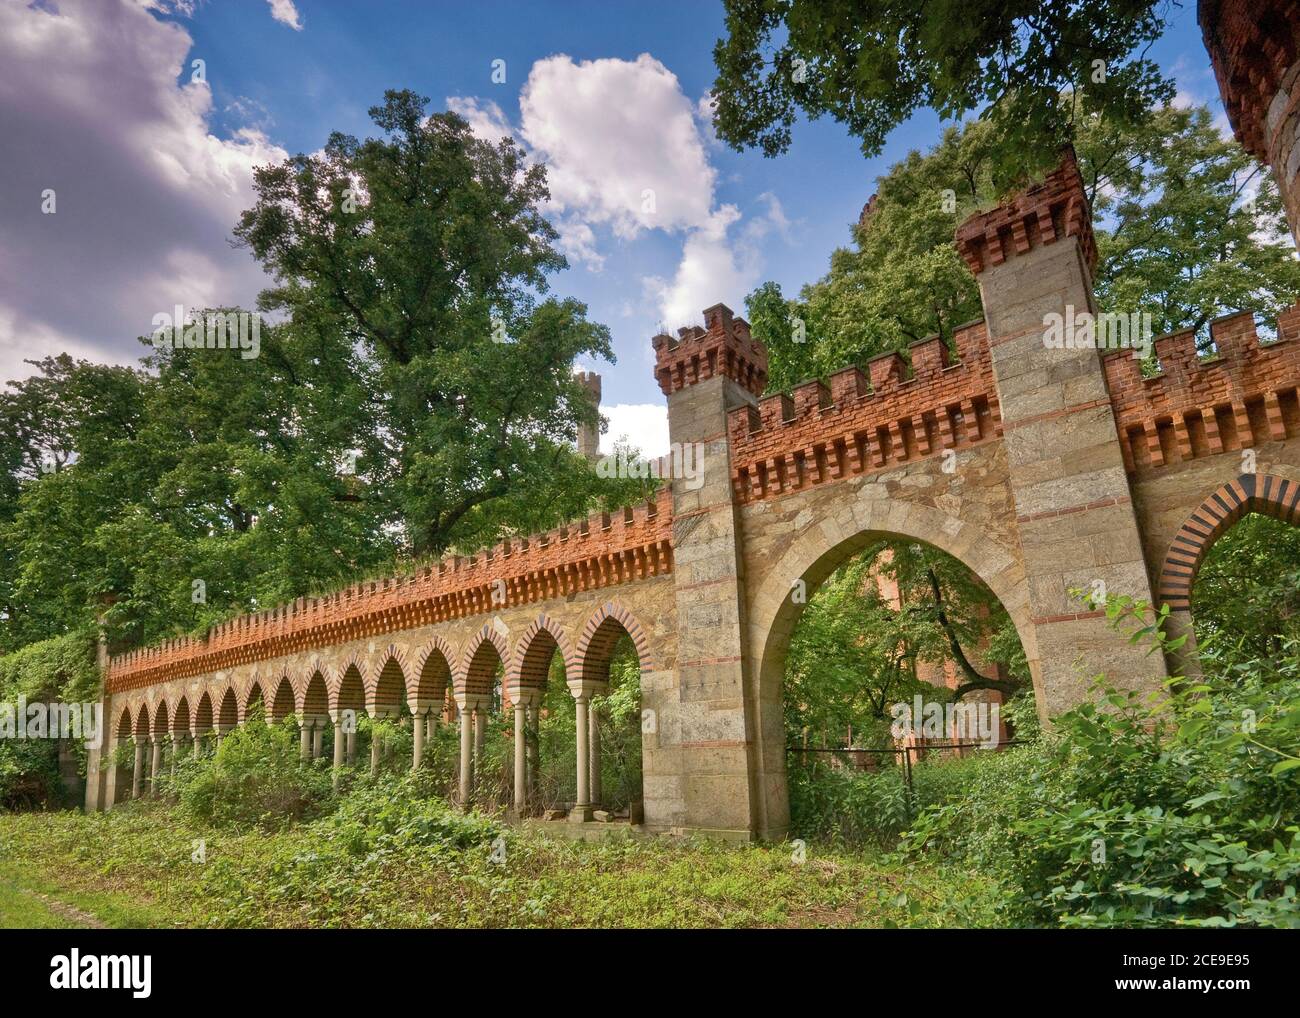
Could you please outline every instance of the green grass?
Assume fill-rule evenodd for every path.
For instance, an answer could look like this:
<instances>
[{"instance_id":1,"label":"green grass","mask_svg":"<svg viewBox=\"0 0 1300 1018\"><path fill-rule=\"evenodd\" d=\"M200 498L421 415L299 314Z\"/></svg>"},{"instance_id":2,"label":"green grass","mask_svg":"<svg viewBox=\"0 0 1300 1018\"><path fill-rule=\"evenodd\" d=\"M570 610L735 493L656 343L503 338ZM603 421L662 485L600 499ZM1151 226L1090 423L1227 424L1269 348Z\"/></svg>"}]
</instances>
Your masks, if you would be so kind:
<instances>
[{"instance_id":1,"label":"green grass","mask_svg":"<svg viewBox=\"0 0 1300 1018\"><path fill-rule=\"evenodd\" d=\"M337 816L276 831L203 828L174 807L140 802L103 815L58 812L0 815L0 926L80 925L45 900L112 927L677 927L962 926L994 924L995 891L982 876L952 868L907 866L888 856L807 849L806 861L796 862L791 845L739 846L703 841L618 839L599 844L580 843L452 815L440 803L415 803L379 796ZM504 837L505 865L491 862L492 842ZM193 861L201 838L204 861Z\"/></svg>"}]
</instances>

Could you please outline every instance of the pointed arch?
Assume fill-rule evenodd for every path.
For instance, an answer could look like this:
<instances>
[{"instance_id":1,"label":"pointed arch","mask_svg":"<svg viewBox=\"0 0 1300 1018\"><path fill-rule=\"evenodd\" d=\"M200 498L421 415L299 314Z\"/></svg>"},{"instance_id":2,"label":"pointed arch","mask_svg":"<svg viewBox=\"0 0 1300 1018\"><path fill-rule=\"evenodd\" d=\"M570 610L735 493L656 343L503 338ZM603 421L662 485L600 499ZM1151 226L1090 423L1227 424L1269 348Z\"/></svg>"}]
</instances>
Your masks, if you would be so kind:
<instances>
[{"instance_id":1,"label":"pointed arch","mask_svg":"<svg viewBox=\"0 0 1300 1018\"><path fill-rule=\"evenodd\" d=\"M223 730L233 729L239 722L239 713L238 700L234 688L227 685L220 698L214 719L215 723L214 727L218 727Z\"/></svg>"},{"instance_id":2,"label":"pointed arch","mask_svg":"<svg viewBox=\"0 0 1300 1018\"><path fill-rule=\"evenodd\" d=\"M1243 474L1210 494L1190 516L1176 534L1165 557L1159 583L1159 600L1173 611L1189 611L1192 587L1202 562L1216 540L1247 513L1256 512L1288 523L1300 525L1300 482L1271 475Z\"/></svg>"},{"instance_id":3,"label":"pointed arch","mask_svg":"<svg viewBox=\"0 0 1300 1018\"><path fill-rule=\"evenodd\" d=\"M545 688L551 661L557 651L561 654L567 679L575 675L576 656L567 635L557 621L543 613L524 630L516 644L516 649L507 672L505 686L512 699L522 690Z\"/></svg>"},{"instance_id":4,"label":"pointed arch","mask_svg":"<svg viewBox=\"0 0 1300 1018\"><path fill-rule=\"evenodd\" d=\"M167 703L164 701L159 703L155 710L153 717L153 723L151 729L152 733L157 736L165 735L169 730L169 713Z\"/></svg>"},{"instance_id":5,"label":"pointed arch","mask_svg":"<svg viewBox=\"0 0 1300 1018\"><path fill-rule=\"evenodd\" d=\"M326 715L330 708L329 692L324 675L319 667L313 667L303 693L301 708L301 715L305 717L317 717Z\"/></svg>"},{"instance_id":6,"label":"pointed arch","mask_svg":"<svg viewBox=\"0 0 1300 1018\"><path fill-rule=\"evenodd\" d=\"M379 670L373 682L373 687L367 694L368 710L376 714L386 714L399 711L406 701L405 691L407 683L405 666L396 652L390 647L383 665Z\"/></svg>"},{"instance_id":7,"label":"pointed arch","mask_svg":"<svg viewBox=\"0 0 1300 1018\"><path fill-rule=\"evenodd\" d=\"M365 688L360 665L354 660L346 664L343 668L330 701L331 710L352 710L358 713L366 712Z\"/></svg>"},{"instance_id":8,"label":"pointed arch","mask_svg":"<svg viewBox=\"0 0 1300 1018\"><path fill-rule=\"evenodd\" d=\"M619 638L625 633L630 637L636 649L642 674L652 672L655 668L648 638L643 628L630 611L615 602L606 602L599 607L585 625L576 650L577 669L570 673L570 683L577 682L602 684L608 681L611 656Z\"/></svg>"},{"instance_id":9,"label":"pointed arch","mask_svg":"<svg viewBox=\"0 0 1300 1018\"><path fill-rule=\"evenodd\" d=\"M484 625L470 640L462 660L456 684L457 693L474 696L491 696L493 689L495 676L498 665L503 667L509 656L508 645L503 637L491 623Z\"/></svg>"},{"instance_id":10,"label":"pointed arch","mask_svg":"<svg viewBox=\"0 0 1300 1018\"><path fill-rule=\"evenodd\" d=\"M292 685L287 674L281 676L274 688L267 712L267 719L273 723L280 722L295 712L296 702Z\"/></svg>"},{"instance_id":11,"label":"pointed arch","mask_svg":"<svg viewBox=\"0 0 1300 1018\"><path fill-rule=\"evenodd\" d=\"M258 679L254 679L245 693L238 715L240 723L246 720L250 712L257 704L261 703L265 711L265 699L261 684Z\"/></svg>"},{"instance_id":12,"label":"pointed arch","mask_svg":"<svg viewBox=\"0 0 1300 1018\"><path fill-rule=\"evenodd\" d=\"M118 721L115 731L115 737L119 742L131 737L133 733L132 720L132 715L129 706L124 705L118 719Z\"/></svg>"},{"instance_id":13,"label":"pointed arch","mask_svg":"<svg viewBox=\"0 0 1300 1018\"><path fill-rule=\"evenodd\" d=\"M191 712L187 697L182 695L176 705L171 718L171 730L173 734L187 734L191 724Z\"/></svg>"},{"instance_id":14,"label":"pointed arch","mask_svg":"<svg viewBox=\"0 0 1300 1018\"><path fill-rule=\"evenodd\" d=\"M214 710L212 697L206 690L200 698L195 708L192 726L192 731L200 736L204 736L214 728Z\"/></svg>"},{"instance_id":15,"label":"pointed arch","mask_svg":"<svg viewBox=\"0 0 1300 1018\"><path fill-rule=\"evenodd\" d=\"M452 663L455 659L454 653L449 643L440 636L435 636L418 658L420 662L419 671L415 673L413 685L408 685L408 699L436 703L440 703L445 699L447 690L452 686Z\"/></svg>"}]
</instances>

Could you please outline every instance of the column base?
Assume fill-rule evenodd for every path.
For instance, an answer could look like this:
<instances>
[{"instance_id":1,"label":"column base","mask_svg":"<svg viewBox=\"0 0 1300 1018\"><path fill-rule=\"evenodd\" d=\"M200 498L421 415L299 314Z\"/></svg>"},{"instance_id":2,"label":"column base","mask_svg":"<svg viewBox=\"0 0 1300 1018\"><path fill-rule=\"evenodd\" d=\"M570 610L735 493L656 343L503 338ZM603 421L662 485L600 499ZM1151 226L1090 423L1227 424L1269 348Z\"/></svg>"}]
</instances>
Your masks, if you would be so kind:
<instances>
[{"instance_id":1,"label":"column base","mask_svg":"<svg viewBox=\"0 0 1300 1018\"><path fill-rule=\"evenodd\" d=\"M574 805L567 816L570 823L583 823L592 821L593 817L594 807L590 805Z\"/></svg>"}]
</instances>

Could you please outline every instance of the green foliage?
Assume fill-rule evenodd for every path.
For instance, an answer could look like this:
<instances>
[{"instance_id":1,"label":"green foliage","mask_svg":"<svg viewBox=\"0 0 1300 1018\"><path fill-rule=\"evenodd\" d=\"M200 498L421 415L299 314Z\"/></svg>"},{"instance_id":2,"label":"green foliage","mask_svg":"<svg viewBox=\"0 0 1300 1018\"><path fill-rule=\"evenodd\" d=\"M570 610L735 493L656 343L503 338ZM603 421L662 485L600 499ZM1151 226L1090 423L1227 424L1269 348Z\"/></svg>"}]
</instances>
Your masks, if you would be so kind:
<instances>
[{"instance_id":1,"label":"green foliage","mask_svg":"<svg viewBox=\"0 0 1300 1018\"><path fill-rule=\"evenodd\" d=\"M941 665L953 657L953 639L990 674L999 665L1012 687L1027 680L1028 670L1014 625L996 597L959 561L933 547L893 540L876 542L835 570L811 597L792 634L786 665L784 694L787 738L792 745L841 746L851 733L855 744L881 746L887 744L891 705L924 691L929 698L949 698L952 693L918 678L918 663ZM897 587L898 598L882 596L881 581ZM941 599L935 599L934 583L938 584Z\"/></svg>"},{"instance_id":2,"label":"green foliage","mask_svg":"<svg viewBox=\"0 0 1300 1018\"><path fill-rule=\"evenodd\" d=\"M770 157L788 149L797 111L813 119L829 114L862 141L864 155L877 155L891 130L924 106L946 119L959 120L974 111L998 127L997 159L1007 176L1042 166L1036 159L1072 137L1078 128L1074 111L1056 101L1061 89L1087 86L1096 104L1124 123L1140 122L1151 105L1173 99L1173 83L1164 79L1145 49L1165 28L1156 0L1005 3L1000 0L946 0L922 4L907 0L858 0L830 5L812 0L726 0L728 37L715 44L715 122L719 136L738 149L756 144Z\"/></svg>"},{"instance_id":3,"label":"green foliage","mask_svg":"<svg viewBox=\"0 0 1300 1018\"><path fill-rule=\"evenodd\" d=\"M1251 512L1212 545L1200 567L1192 591L1192 613L1198 645L1225 644L1234 648L1236 657L1267 659L1283 654L1287 646L1300 642L1300 527Z\"/></svg>"},{"instance_id":4,"label":"green foliage","mask_svg":"<svg viewBox=\"0 0 1300 1018\"><path fill-rule=\"evenodd\" d=\"M1010 889L1004 907L1008 922L1080 926L1254 925L1300 927L1295 888L1300 867L1300 646L1290 643L1278 659L1245 658L1213 651L1203 657L1206 679L1194 685L1181 682L1152 697L1097 684L1100 702L1088 702L1056 718L1054 732L1032 747L1001 753L962 798L921 813L908 838L908 850L916 856L941 855L979 866ZM1116 617L1130 617L1134 606L1122 605Z\"/></svg>"},{"instance_id":5,"label":"green foliage","mask_svg":"<svg viewBox=\"0 0 1300 1018\"><path fill-rule=\"evenodd\" d=\"M16 705L20 696L28 702L81 704L99 700L99 677L94 658L94 643L86 632L75 632L33 644L0 658L0 702ZM22 809L61 803L65 795L58 763L59 742L53 739L0 739L0 809ZM84 745L74 742L73 749L80 757L84 770Z\"/></svg>"},{"instance_id":6,"label":"green foliage","mask_svg":"<svg viewBox=\"0 0 1300 1018\"><path fill-rule=\"evenodd\" d=\"M318 815L329 806L332 794L330 771L325 760L306 762L300 760L296 724L291 721L268 725L259 714L223 737L216 753L198 757L188 754L178 762L175 776L165 776L161 782L163 792L175 796L184 810L198 821L221 826L254 825L273 829L289 822Z\"/></svg>"},{"instance_id":7,"label":"green foliage","mask_svg":"<svg viewBox=\"0 0 1300 1018\"><path fill-rule=\"evenodd\" d=\"M1058 99L1077 121L1075 148L1094 216L1100 260L1093 280L1100 312L1150 313L1153 334L1185 328L1202 330L1210 320L1233 311L1252 310L1268 318L1300 299L1300 273L1274 181L1240 146L1221 137L1207 108L1161 108L1137 125L1118 120L1090 89ZM957 225L997 199L995 135L991 125L978 122L946 130L939 143L924 155L914 151L879 178L877 195L854 232L855 246L833 252L828 274L788 300L775 283L764 283L747 298L749 321L770 352L769 391L779 391L888 351L905 352L911 343L935 334L950 341L955 326L983 316L978 287L952 242Z\"/></svg>"}]
</instances>

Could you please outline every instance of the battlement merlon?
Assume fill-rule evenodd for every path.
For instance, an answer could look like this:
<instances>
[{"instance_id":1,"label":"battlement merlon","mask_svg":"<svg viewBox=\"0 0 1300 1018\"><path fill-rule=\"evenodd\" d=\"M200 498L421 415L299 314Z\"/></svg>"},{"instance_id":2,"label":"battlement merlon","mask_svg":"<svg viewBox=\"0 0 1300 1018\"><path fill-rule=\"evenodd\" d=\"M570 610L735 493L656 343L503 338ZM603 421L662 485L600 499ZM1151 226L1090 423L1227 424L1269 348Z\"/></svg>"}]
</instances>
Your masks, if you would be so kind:
<instances>
[{"instance_id":1,"label":"battlement merlon","mask_svg":"<svg viewBox=\"0 0 1300 1018\"><path fill-rule=\"evenodd\" d=\"M1214 357L1200 358L1194 330L1181 330L1153 340L1161 372L1151 376L1142 375L1140 362L1130 350L1108 351L1102 357L1126 466L1130 472L1285 440L1300 429L1300 402L1296 397L1300 378L1300 303L1279 314L1276 341L1262 343L1251 311L1233 313L1210 323L1210 335L1216 349Z\"/></svg>"},{"instance_id":2,"label":"battlement merlon","mask_svg":"<svg viewBox=\"0 0 1300 1018\"><path fill-rule=\"evenodd\" d=\"M967 219L956 231L956 246L974 275L979 276L986 268L1003 264L1011 254L1024 254L1032 249L1071 236L1077 237L1089 272L1095 268L1098 256L1084 184L1073 148L1067 145L1062 150L1060 164L1044 180L989 211Z\"/></svg>"},{"instance_id":3,"label":"battlement merlon","mask_svg":"<svg viewBox=\"0 0 1300 1018\"><path fill-rule=\"evenodd\" d=\"M177 638L110 658L106 678L108 692L117 692L287 654L312 646L334 644L382 632L424 625L587 590L672 572L672 500L667 488L659 490L653 502L611 513L595 513L581 521L543 533L508 540L473 556L450 556L415 573L354 584L323 597L303 598L261 612L239 616L213 627L206 636Z\"/></svg>"},{"instance_id":4,"label":"battlement merlon","mask_svg":"<svg viewBox=\"0 0 1300 1018\"><path fill-rule=\"evenodd\" d=\"M705 327L691 326L680 328L676 339L666 334L655 335L652 340L656 358L655 376L663 393L667 395L718 375L727 376L755 396L763 395L768 375L768 356L763 344L752 336L748 321L735 315L726 305L718 304L704 310Z\"/></svg>"}]
</instances>

